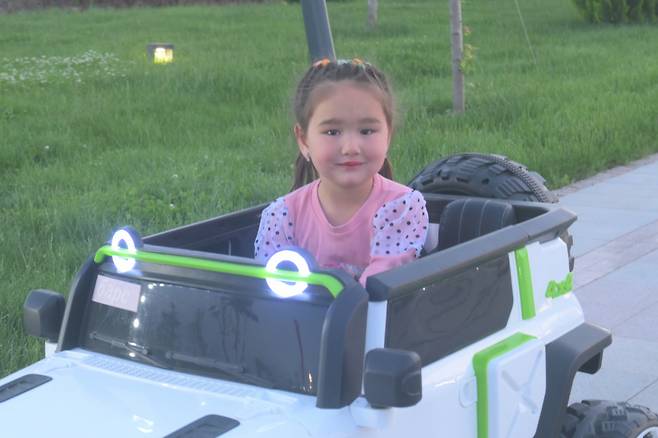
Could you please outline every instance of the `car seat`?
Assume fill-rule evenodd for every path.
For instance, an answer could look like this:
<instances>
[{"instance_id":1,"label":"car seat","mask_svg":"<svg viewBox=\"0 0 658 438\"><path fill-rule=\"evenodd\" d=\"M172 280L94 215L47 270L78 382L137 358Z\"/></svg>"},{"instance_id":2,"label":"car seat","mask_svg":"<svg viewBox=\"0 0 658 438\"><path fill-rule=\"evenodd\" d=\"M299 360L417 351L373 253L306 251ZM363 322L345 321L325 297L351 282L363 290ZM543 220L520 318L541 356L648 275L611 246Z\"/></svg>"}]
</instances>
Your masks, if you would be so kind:
<instances>
[{"instance_id":1,"label":"car seat","mask_svg":"<svg viewBox=\"0 0 658 438\"><path fill-rule=\"evenodd\" d=\"M430 233L434 233L434 236L428 236L428 243L425 247L425 251L429 254L442 250L516 223L516 215L512 206L505 202L497 200L481 198L468 198L453 201L448 204L441 213L438 230L435 223L430 226Z\"/></svg>"}]
</instances>

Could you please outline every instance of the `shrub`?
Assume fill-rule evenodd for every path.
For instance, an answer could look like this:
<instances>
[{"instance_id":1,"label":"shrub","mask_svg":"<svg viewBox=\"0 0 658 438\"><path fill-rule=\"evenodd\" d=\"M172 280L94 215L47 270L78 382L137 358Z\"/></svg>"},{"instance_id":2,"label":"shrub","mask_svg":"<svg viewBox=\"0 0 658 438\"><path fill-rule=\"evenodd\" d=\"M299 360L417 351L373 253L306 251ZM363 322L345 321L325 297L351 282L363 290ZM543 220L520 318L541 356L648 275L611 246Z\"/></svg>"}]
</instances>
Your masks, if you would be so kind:
<instances>
[{"instance_id":1,"label":"shrub","mask_svg":"<svg viewBox=\"0 0 658 438\"><path fill-rule=\"evenodd\" d=\"M644 22L655 22L658 15L658 0L572 0L585 19L590 22L596 23L600 22L615 23L631 22L635 23Z\"/></svg>"},{"instance_id":2,"label":"shrub","mask_svg":"<svg viewBox=\"0 0 658 438\"><path fill-rule=\"evenodd\" d=\"M606 0L586 0L585 3L587 7L586 12L587 10L587 18L592 22L600 22L602 15L602 1Z\"/></svg>"},{"instance_id":3,"label":"shrub","mask_svg":"<svg viewBox=\"0 0 658 438\"><path fill-rule=\"evenodd\" d=\"M328 2L347 2L352 1L354 0L325 0ZM288 3L301 3L301 1L299 0L284 0Z\"/></svg>"},{"instance_id":4,"label":"shrub","mask_svg":"<svg viewBox=\"0 0 658 438\"><path fill-rule=\"evenodd\" d=\"M642 4L642 13L646 21L651 22L655 22L656 18L658 14L658 1L654 0L644 0Z\"/></svg>"}]
</instances>

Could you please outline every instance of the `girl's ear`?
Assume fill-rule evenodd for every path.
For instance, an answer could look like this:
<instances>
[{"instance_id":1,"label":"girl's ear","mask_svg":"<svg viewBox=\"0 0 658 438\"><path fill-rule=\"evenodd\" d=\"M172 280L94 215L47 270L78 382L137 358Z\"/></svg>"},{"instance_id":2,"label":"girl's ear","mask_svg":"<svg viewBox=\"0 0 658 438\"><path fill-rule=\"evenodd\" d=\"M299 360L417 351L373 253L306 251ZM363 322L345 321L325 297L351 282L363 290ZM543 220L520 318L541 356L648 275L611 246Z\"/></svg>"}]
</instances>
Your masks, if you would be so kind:
<instances>
[{"instance_id":1,"label":"girl's ear","mask_svg":"<svg viewBox=\"0 0 658 438\"><path fill-rule=\"evenodd\" d=\"M294 127L294 132L297 143L301 154L308 160L309 154L309 150L308 146L306 142L306 137L304 131L298 123Z\"/></svg>"}]
</instances>

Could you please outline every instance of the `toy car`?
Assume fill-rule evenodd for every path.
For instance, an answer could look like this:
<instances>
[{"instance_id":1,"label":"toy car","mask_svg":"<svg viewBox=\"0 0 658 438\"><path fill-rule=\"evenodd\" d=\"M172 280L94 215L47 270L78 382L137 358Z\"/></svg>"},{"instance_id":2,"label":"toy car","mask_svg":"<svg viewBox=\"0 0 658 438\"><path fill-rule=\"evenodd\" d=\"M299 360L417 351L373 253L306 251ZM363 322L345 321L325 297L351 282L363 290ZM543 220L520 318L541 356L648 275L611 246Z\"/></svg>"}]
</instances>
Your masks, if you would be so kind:
<instances>
[{"instance_id":1,"label":"toy car","mask_svg":"<svg viewBox=\"0 0 658 438\"><path fill-rule=\"evenodd\" d=\"M142 238L129 228L122 229L86 261L75 278L66 302L61 294L44 290L31 291L24 305L24 322L27 333L47 339L46 358L0 380L0 422L3 436L186 437L399 437L404 435L454 437L521 437L658 436L658 417L648 409L620 403L583 403L566 409L575 372L595 373L601 366L603 349L612 341L608 331L586 323L573 289L566 232L576 215L553 204L516 200L499 200L427 192L425 196L432 227L423 258L369 278L365 288L343 272L318 269L304 253L288 250L276 254L265 267L253 260L253 245L263 205ZM415 182L428 181L429 174L445 167L444 161L421 172ZM480 158L494 174L496 157Z\"/></svg>"}]
</instances>

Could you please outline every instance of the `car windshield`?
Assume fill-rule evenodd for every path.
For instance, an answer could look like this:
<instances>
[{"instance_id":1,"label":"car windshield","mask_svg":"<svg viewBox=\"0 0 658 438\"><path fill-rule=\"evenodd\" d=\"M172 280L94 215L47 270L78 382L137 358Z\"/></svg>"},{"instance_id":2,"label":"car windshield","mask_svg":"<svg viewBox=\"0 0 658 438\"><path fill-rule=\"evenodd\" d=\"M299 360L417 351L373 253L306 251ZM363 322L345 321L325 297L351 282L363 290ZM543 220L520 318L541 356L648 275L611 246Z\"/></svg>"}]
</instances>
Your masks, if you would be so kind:
<instances>
[{"instance_id":1,"label":"car windshield","mask_svg":"<svg viewBox=\"0 0 658 438\"><path fill-rule=\"evenodd\" d=\"M181 269L169 270L166 274L142 270L124 274L100 272L86 309L80 343L84 348L154 366L262 386L315 395L322 328L326 312L333 301L332 297L322 286L310 286L305 293L289 298L281 298L272 293L264 280L233 277L210 273L202 273Z\"/></svg>"}]
</instances>

